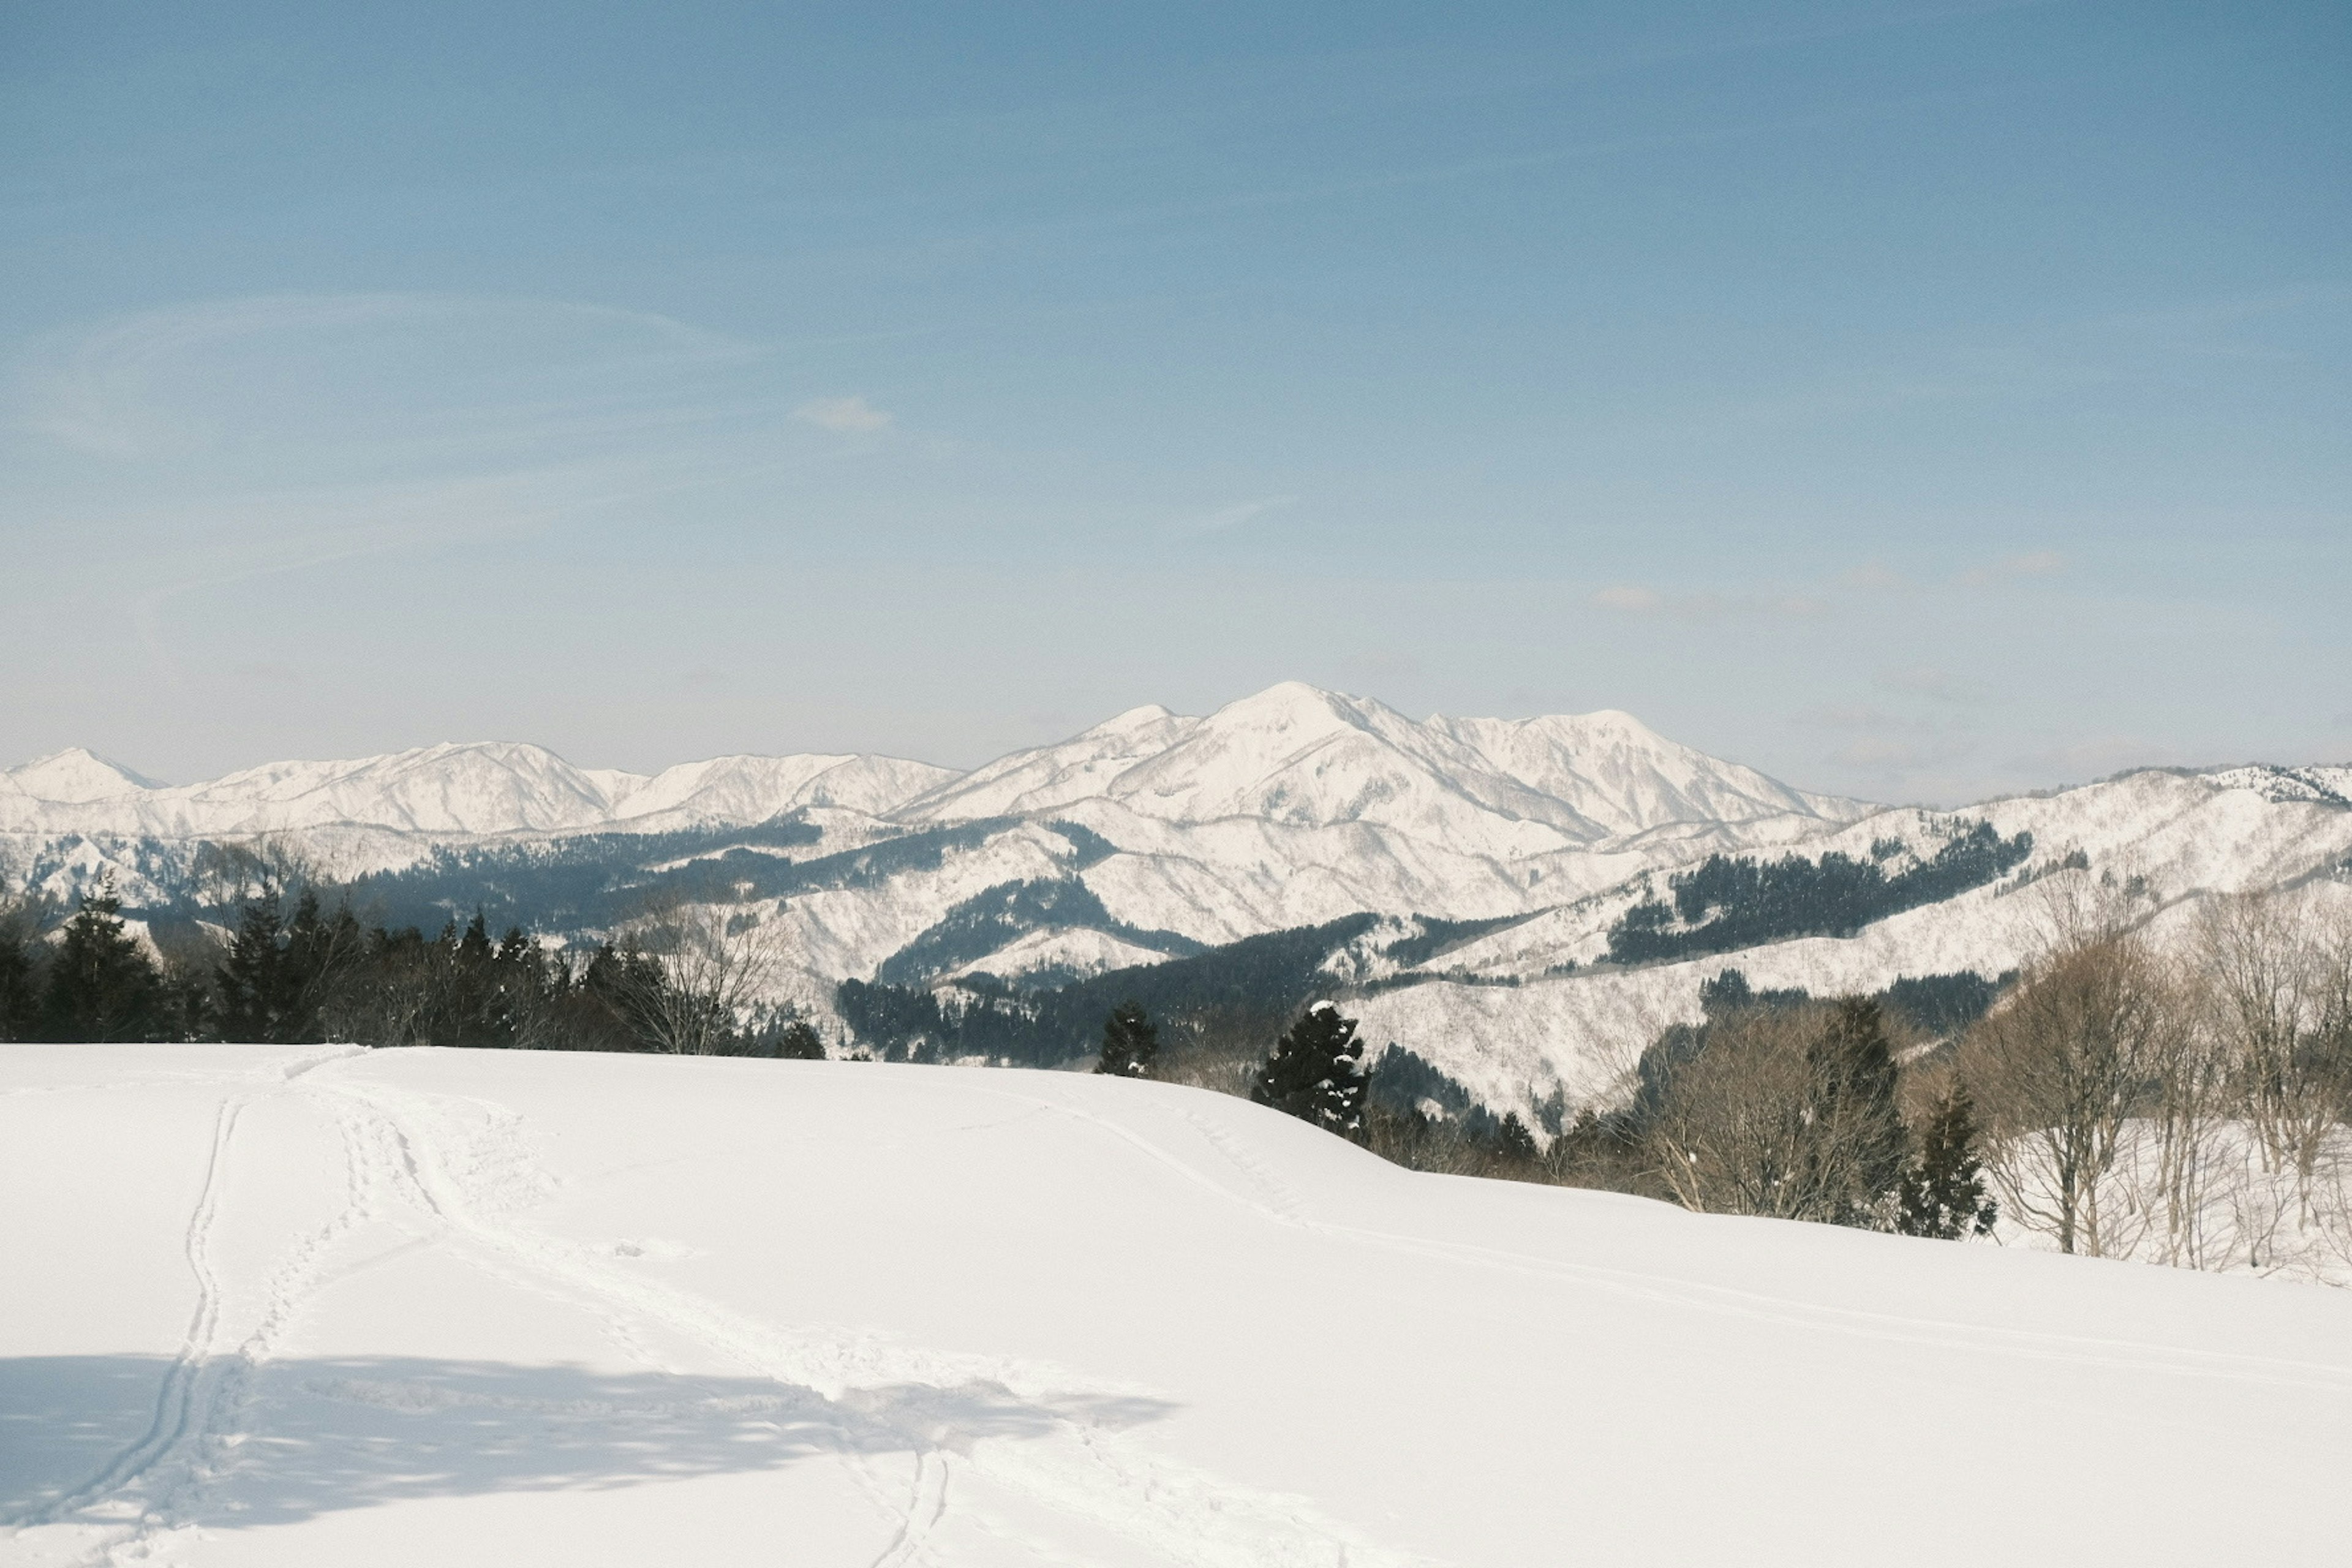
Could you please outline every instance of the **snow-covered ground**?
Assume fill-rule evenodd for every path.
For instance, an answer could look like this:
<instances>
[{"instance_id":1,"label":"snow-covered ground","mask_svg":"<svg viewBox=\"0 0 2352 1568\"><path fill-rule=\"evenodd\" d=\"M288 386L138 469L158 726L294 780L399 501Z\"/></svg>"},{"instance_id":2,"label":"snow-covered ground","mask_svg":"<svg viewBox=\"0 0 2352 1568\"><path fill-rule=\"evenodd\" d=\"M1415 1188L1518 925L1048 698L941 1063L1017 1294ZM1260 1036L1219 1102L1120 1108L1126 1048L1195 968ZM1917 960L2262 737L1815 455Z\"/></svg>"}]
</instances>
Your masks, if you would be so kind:
<instances>
[{"instance_id":1,"label":"snow-covered ground","mask_svg":"<svg viewBox=\"0 0 2352 1568\"><path fill-rule=\"evenodd\" d=\"M1622 1196L1410 1173L1250 1104L1173 1086L1049 1074L832 1063L307 1048L78 1046L0 1047L0 1562L366 1564L1330 1564L2341 1563L2342 1479L2352 1456L2352 1295L2322 1288L1684 1213Z\"/></svg>"}]
</instances>

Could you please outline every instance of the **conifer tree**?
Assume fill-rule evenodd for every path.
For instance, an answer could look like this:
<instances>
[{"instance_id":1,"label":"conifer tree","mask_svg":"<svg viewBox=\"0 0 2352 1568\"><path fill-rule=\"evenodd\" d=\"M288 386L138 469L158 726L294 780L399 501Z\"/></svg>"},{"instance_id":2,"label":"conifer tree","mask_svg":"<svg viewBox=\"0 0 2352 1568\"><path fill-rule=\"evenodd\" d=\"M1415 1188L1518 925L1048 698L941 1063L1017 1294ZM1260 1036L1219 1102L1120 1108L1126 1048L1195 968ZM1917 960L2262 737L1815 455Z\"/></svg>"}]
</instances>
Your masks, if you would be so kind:
<instances>
[{"instance_id":1,"label":"conifer tree","mask_svg":"<svg viewBox=\"0 0 2352 1568\"><path fill-rule=\"evenodd\" d=\"M1361 1042L1354 1037L1355 1021L1343 1017L1330 1002L1315 1003L1276 1044L1252 1088L1252 1100L1305 1120L1361 1144L1369 1141L1369 1131L1364 1113L1370 1078Z\"/></svg>"},{"instance_id":2,"label":"conifer tree","mask_svg":"<svg viewBox=\"0 0 2352 1568\"><path fill-rule=\"evenodd\" d=\"M38 978L32 951L30 922L14 910L0 910L0 1041L19 1041L30 1038L37 1032L40 1014Z\"/></svg>"},{"instance_id":3,"label":"conifer tree","mask_svg":"<svg viewBox=\"0 0 2352 1568\"><path fill-rule=\"evenodd\" d=\"M216 970L220 1030L225 1040L270 1044L280 1040L283 953L281 920L275 897L254 899L243 907L236 934Z\"/></svg>"},{"instance_id":4,"label":"conifer tree","mask_svg":"<svg viewBox=\"0 0 2352 1568\"><path fill-rule=\"evenodd\" d=\"M110 872L93 893L84 895L79 911L68 923L49 969L44 1000L43 1034L57 1041L112 1041L167 1038L169 1022L161 976L138 942L127 933Z\"/></svg>"},{"instance_id":5,"label":"conifer tree","mask_svg":"<svg viewBox=\"0 0 2352 1568\"><path fill-rule=\"evenodd\" d=\"M1942 1098L1919 1135L1918 1155L1904 1171L1900 1185L1897 1229L1904 1234L1951 1240L1990 1234L1997 1217L1997 1205L1988 1194L1975 1145L1978 1134L1971 1100L1964 1089L1955 1087Z\"/></svg>"},{"instance_id":6,"label":"conifer tree","mask_svg":"<svg viewBox=\"0 0 2352 1568\"><path fill-rule=\"evenodd\" d=\"M328 1038L322 1014L331 991L347 969L358 962L365 945L357 920L345 903L331 917L322 916L317 893L306 888L298 900L295 915L287 927L285 954L280 976L281 1002L288 1042L309 1043Z\"/></svg>"},{"instance_id":7,"label":"conifer tree","mask_svg":"<svg viewBox=\"0 0 2352 1568\"><path fill-rule=\"evenodd\" d=\"M776 1054L782 1059L824 1060L826 1055L822 1039L814 1026L805 1020L796 1018L785 1026L778 1037Z\"/></svg>"},{"instance_id":8,"label":"conifer tree","mask_svg":"<svg viewBox=\"0 0 2352 1568\"><path fill-rule=\"evenodd\" d=\"M1129 999L1113 1009L1105 1021L1099 1058L1095 1071L1098 1074L1146 1078L1159 1048L1157 1030L1139 1004Z\"/></svg>"},{"instance_id":9,"label":"conifer tree","mask_svg":"<svg viewBox=\"0 0 2352 1568\"><path fill-rule=\"evenodd\" d=\"M1539 1157L1539 1151L1532 1133L1515 1110L1507 1113L1497 1128L1495 1139L1496 1153L1507 1162L1523 1164L1534 1163Z\"/></svg>"}]
</instances>

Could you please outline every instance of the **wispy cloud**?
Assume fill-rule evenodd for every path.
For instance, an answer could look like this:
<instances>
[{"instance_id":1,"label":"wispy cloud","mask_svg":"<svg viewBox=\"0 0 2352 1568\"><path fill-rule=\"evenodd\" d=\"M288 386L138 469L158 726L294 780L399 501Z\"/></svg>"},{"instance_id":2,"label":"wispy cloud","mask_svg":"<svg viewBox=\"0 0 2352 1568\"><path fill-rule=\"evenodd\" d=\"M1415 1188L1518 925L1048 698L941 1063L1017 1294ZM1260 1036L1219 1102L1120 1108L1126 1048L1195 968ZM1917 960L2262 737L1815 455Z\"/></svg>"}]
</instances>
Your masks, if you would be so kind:
<instances>
[{"instance_id":1,"label":"wispy cloud","mask_svg":"<svg viewBox=\"0 0 2352 1568\"><path fill-rule=\"evenodd\" d=\"M310 448L365 444L374 451L611 434L615 427L674 424L681 408L710 397L712 373L764 358L760 348L659 315L565 301L400 293L239 297L150 311L37 342L8 368L9 422L86 455L127 461L180 458L273 437L297 437Z\"/></svg>"},{"instance_id":2,"label":"wispy cloud","mask_svg":"<svg viewBox=\"0 0 2352 1568\"><path fill-rule=\"evenodd\" d=\"M894 424L894 415L873 406L863 395L853 395L815 399L803 403L793 410L793 416L804 423L838 434L871 434L889 428Z\"/></svg>"},{"instance_id":3,"label":"wispy cloud","mask_svg":"<svg viewBox=\"0 0 2352 1568\"><path fill-rule=\"evenodd\" d=\"M1239 502L1192 518L1178 525L1176 531L1182 534L1196 535L1231 531L1271 511L1294 504L1297 498L1291 496L1278 496Z\"/></svg>"}]
</instances>

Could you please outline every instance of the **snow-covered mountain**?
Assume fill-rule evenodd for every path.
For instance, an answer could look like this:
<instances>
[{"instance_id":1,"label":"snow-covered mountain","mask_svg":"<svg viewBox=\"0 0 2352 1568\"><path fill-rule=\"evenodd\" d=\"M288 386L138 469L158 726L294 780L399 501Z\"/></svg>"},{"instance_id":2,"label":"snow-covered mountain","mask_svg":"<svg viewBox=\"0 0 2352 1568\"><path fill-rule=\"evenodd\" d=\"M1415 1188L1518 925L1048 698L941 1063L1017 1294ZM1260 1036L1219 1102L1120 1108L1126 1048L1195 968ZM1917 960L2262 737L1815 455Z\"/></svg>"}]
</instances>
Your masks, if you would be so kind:
<instances>
[{"instance_id":1,"label":"snow-covered mountain","mask_svg":"<svg viewBox=\"0 0 2352 1568\"><path fill-rule=\"evenodd\" d=\"M1064 743L1015 753L941 785L896 812L902 820L940 822L1064 811L1084 801L1106 801L1139 816L1191 826L1240 817L1305 829L1359 823L1393 830L1455 852L1515 858L1596 845L1675 824L1748 822L1777 816L1842 824L1869 809L1857 803L1802 795L1757 772L1673 743L1619 711L1512 721L1433 718L1420 724L1381 704L1287 681L1198 719L1151 707L1132 710Z\"/></svg>"},{"instance_id":2,"label":"snow-covered mountain","mask_svg":"<svg viewBox=\"0 0 2352 1568\"><path fill-rule=\"evenodd\" d=\"M953 775L953 771L892 758L859 755L732 756L677 765L653 775L578 768L541 746L513 743L446 743L386 755L345 761L276 763L185 786L162 786L80 749L60 752L0 773L0 832L106 834L165 838L256 835L342 827L373 828L397 833L467 837L738 826L761 822L807 805L837 806L874 815Z\"/></svg>"},{"instance_id":3,"label":"snow-covered mountain","mask_svg":"<svg viewBox=\"0 0 2352 1568\"><path fill-rule=\"evenodd\" d=\"M1082 874L1117 921L1211 943L1363 910L1520 913L1704 848L1785 841L1835 829L1869 807L1798 793L1756 772L1677 746L1618 713L1524 721L1409 719L1377 703L1287 682L1197 719L1139 708L1059 744L1013 754L970 773L875 755L737 756L677 765L654 776L579 768L541 747L508 743L448 744L355 761L272 763L193 785L162 786L82 751L59 753L0 774L0 836L16 847L16 879L67 899L107 868L133 902L169 900L197 844L268 840L331 877L395 872L455 846L604 834L727 830L790 816L817 831L817 854L952 830L919 875L800 900L787 916L808 952L832 954L811 975L862 976L961 898L1006 881ZM1058 821L1089 835L1083 851L1042 826ZM1030 942L1057 965L1072 945Z\"/></svg>"},{"instance_id":4,"label":"snow-covered mountain","mask_svg":"<svg viewBox=\"0 0 2352 1568\"><path fill-rule=\"evenodd\" d=\"M1890 808L1797 848L1809 859L1839 853L1861 862L1901 844L1895 865L1932 850L1965 824L1985 823L2004 840L2031 839L2031 853L2004 875L1867 924L1849 936L1804 935L1632 968L1609 963L1611 930L1633 907L1663 892L1672 872L1650 873L1474 938L1412 967L1408 983L1365 997L1360 1005L1367 1036L1408 1043L1493 1104L1531 1106L1557 1089L1572 1101L1599 1093L1631 1064L1629 1054L1669 1025L1699 1022L1698 984L1735 967L1757 988L1798 987L1818 994L1878 991L1902 977L1971 971L1990 978L2023 963L2050 931L2049 897L2072 879L2121 902L2161 942L2187 936L2202 900L2216 893L2288 889L2312 900L2315 913L2332 904L2352 905L2352 805L2308 784L2352 770L2242 767L2200 774L2153 769L2059 793L1998 799L1955 813Z\"/></svg>"},{"instance_id":5,"label":"snow-covered mountain","mask_svg":"<svg viewBox=\"0 0 2352 1568\"><path fill-rule=\"evenodd\" d=\"M172 837L359 826L395 832L478 837L750 825L807 806L836 807L909 825L1056 815L1095 800L1159 822L1197 826L1237 817L1307 829L1359 823L1399 831L1451 852L1515 858L1598 845L1667 826L1794 817L1815 825L1848 822L1869 808L1858 803L1801 794L1755 771L1676 745L1616 711L1517 721L1434 718L1418 724L1380 703L1286 682L1196 719L1146 706L1057 744L1015 753L970 773L872 755L732 756L677 765L653 775L580 768L541 747L515 743L452 743L349 761L274 763L185 786L163 786L80 749L59 752L0 773L0 831L102 833Z\"/></svg>"},{"instance_id":6,"label":"snow-covered mountain","mask_svg":"<svg viewBox=\"0 0 2352 1568\"><path fill-rule=\"evenodd\" d=\"M426 926L476 909L574 936L610 931L661 884L727 900L782 953L784 993L823 1014L846 980L923 986L1045 985L1199 952L1265 933L1380 917L1331 960L1332 984L1357 991L1368 1035L1409 1046L1496 1106L1591 1093L1660 1026L1696 1016L1697 983L1733 964L1760 985L1876 989L1901 976L2012 968L2032 942L2031 884L2056 874L2129 883L2160 920L2215 889L2328 883L2352 873L2352 768L2244 766L2199 774L2163 770L1945 814L1810 795L1662 738L1624 714L1414 721L1375 702L1286 682L1198 718L1139 707L1056 744L1019 752L969 773L876 756L727 757L642 774L580 768L533 745L446 745L358 761L269 764L194 785L162 786L86 752L65 752L0 774L0 880L66 900L109 873L133 908L199 918L243 884L205 879L211 846L289 851L310 874L363 882L373 907ZM1716 953L1651 952L1630 966L1612 946L1617 922L1711 856L1843 858L1894 876L1919 873L1971 831L1993 836L2000 863L1873 915L1848 936L1791 935Z\"/></svg>"}]
</instances>

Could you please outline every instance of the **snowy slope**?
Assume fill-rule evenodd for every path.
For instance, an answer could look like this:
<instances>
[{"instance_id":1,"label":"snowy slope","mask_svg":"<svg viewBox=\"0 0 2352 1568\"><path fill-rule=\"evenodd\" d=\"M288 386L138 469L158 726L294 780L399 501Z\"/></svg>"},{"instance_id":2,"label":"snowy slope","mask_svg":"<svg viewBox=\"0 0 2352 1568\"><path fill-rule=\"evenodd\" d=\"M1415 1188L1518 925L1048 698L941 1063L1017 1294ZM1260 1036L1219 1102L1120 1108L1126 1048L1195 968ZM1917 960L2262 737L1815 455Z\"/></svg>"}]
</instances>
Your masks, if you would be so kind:
<instances>
[{"instance_id":1,"label":"snowy slope","mask_svg":"<svg viewBox=\"0 0 2352 1568\"><path fill-rule=\"evenodd\" d=\"M1669 823L1747 821L1782 813L1846 821L1863 813L1859 803L1796 791L1752 769L1721 761L1668 741L1621 710L1603 710L1582 715L1555 715L1519 721L1432 718L1426 728L1464 743L1499 773L1541 794L1573 805L1580 816L1613 835L1635 835Z\"/></svg>"},{"instance_id":2,"label":"snowy slope","mask_svg":"<svg viewBox=\"0 0 2352 1568\"><path fill-rule=\"evenodd\" d=\"M1377 994L1354 1004L1368 1038L1408 1045L1497 1105L1528 1105L1560 1089L1571 1101L1601 1096L1643 1047L1669 1024L1699 1022L1698 984L1734 966L1758 986L1799 986L1819 994L1878 991L1898 977L1970 970L1993 977L2025 962L2048 931L2043 895L2073 877L2143 888L2128 904L2164 938L2187 931L2197 900L2210 893L2308 885L2316 896L2352 897L2352 808L2272 793L2262 779L2148 771L2053 795L1999 800L1956 814L1888 810L1801 847L1807 858L1835 851L1865 859L1875 841L1896 837L1924 847L1957 821L1987 821L2004 837L2031 832L2035 852L2015 875L1867 926L1850 938L1809 937L1626 971L1605 968L1608 928L1633 904L1664 888L1663 876L1630 883L1540 914L1437 955L1423 970L1485 983L1436 982ZM2062 868L2077 853L2088 865L2081 873Z\"/></svg>"},{"instance_id":3,"label":"snowy slope","mask_svg":"<svg viewBox=\"0 0 2352 1568\"><path fill-rule=\"evenodd\" d=\"M1250 1104L1172 1086L1056 1075L871 1066L528 1054L79 1047L0 1049L0 1247L21 1281L0 1328L0 1562L567 1568L675 1563L1239 1568L1637 1566L2341 1562L2340 1478L2352 1454L2352 1295L2305 1287L1682 1212L1617 1195L1412 1174Z\"/></svg>"}]
</instances>

